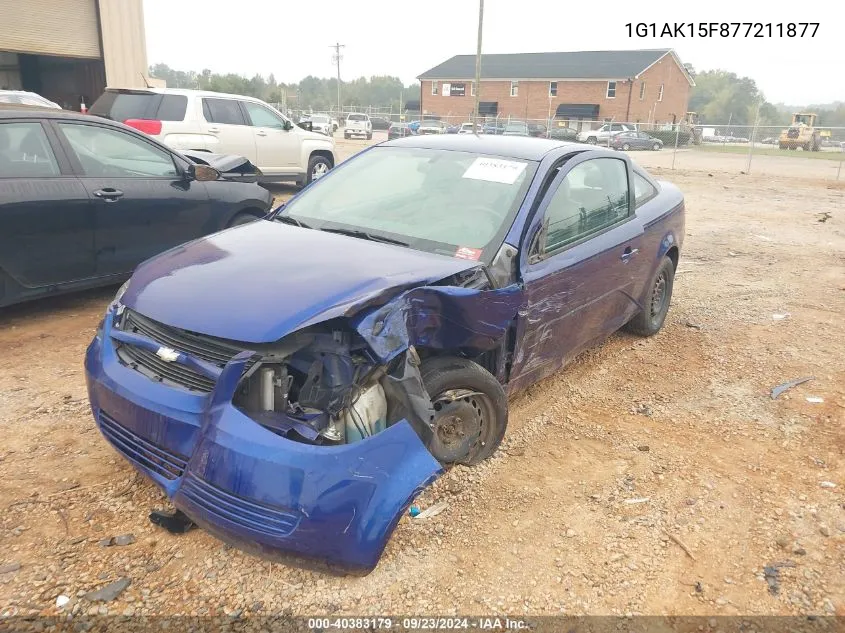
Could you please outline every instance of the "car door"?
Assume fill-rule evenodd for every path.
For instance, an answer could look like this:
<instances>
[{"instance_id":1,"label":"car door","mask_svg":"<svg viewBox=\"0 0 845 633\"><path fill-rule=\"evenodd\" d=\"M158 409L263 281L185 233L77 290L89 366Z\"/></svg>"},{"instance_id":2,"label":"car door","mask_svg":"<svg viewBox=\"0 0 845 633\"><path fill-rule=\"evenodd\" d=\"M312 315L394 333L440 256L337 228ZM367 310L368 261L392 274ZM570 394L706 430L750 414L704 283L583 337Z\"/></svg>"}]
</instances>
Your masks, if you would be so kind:
<instances>
[{"instance_id":1,"label":"car door","mask_svg":"<svg viewBox=\"0 0 845 633\"><path fill-rule=\"evenodd\" d=\"M633 296L639 277L646 273L644 257L640 253L643 237L643 225L634 212L634 197L630 163L624 155L610 156L603 152L589 151L571 158L563 165L540 203L523 249L522 275L527 301L519 316L517 341L511 377L516 390L552 373L592 343L604 338L623 325L639 309Z\"/></svg>"},{"instance_id":2,"label":"car door","mask_svg":"<svg viewBox=\"0 0 845 633\"><path fill-rule=\"evenodd\" d=\"M202 113L204 121L204 130L208 135L207 149L213 153L238 155L246 157L257 166L257 150L253 132L237 99L210 97L202 97Z\"/></svg>"},{"instance_id":3,"label":"car door","mask_svg":"<svg viewBox=\"0 0 845 633\"><path fill-rule=\"evenodd\" d=\"M289 172L291 168L300 166L300 137L292 125L287 125L285 119L268 108L260 104L248 101L242 101L248 120L254 135L257 154L257 164L261 170L268 173Z\"/></svg>"},{"instance_id":4,"label":"car door","mask_svg":"<svg viewBox=\"0 0 845 633\"><path fill-rule=\"evenodd\" d=\"M85 188L75 175L62 149L57 142L48 124L36 119L0 120L0 296L2 292L2 273L26 287L41 287L94 277L94 212Z\"/></svg>"},{"instance_id":5,"label":"car door","mask_svg":"<svg viewBox=\"0 0 845 633\"><path fill-rule=\"evenodd\" d=\"M141 262L172 247L214 231L210 200L205 184L185 177L180 159L163 147L138 134L120 128L89 123L59 120L54 124L61 140L93 204L95 213L95 267L97 275L120 275L129 273Z\"/></svg>"}]
</instances>

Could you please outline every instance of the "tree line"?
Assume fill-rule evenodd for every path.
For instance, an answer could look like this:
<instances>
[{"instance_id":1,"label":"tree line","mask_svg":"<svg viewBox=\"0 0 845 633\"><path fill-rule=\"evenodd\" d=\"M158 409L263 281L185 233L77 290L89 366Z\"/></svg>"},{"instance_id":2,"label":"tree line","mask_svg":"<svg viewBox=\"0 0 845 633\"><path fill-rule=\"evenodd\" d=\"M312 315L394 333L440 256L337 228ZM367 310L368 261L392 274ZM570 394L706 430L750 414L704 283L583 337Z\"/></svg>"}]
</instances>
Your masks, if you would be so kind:
<instances>
[{"instance_id":1,"label":"tree line","mask_svg":"<svg viewBox=\"0 0 845 633\"><path fill-rule=\"evenodd\" d=\"M800 110L817 112L819 127L845 127L845 102L817 106L791 106L769 103L753 79L722 70L713 70L698 72L687 63L686 68L693 74L696 85L691 92L689 110L698 113L701 124L730 124L738 126L753 126L756 118L761 126L782 126L791 122L791 113ZM326 111L337 107L337 79L308 76L297 83L278 83L272 73L266 78L258 74L250 78L236 74L218 74L205 69L200 72L175 70L162 63L150 67L150 76L166 80L168 87L208 90L253 96L271 103L280 103L289 109ZM419 100L419 84L404 85L400 78L391 76L370 76L342 82L341 98L343 107L359 107L375 106L399 111L400 103Z\"/></svg>"},{"instance_id":2,"label":"tree line","mask_svg":"<svg viewBox=\"0 0 845 633\"><path fill-rule=\"evenodd\" d=\"M313 109L317 112L337 108L337 79L308 76L297 83L277 82L272 73L266 78L259 74L248 77L232 73L220 74L205 69L200 72L176 70L160 63L150 67L150 76L165 80L168 87L204 90L252 96L270 103L280 103L293 110ZM341 99L343 107L360 107L375 106L399 110L400 103L419 99L419 84L404 85L400 78L391 76L373 76L368 78L364 77L341 82Z\"/></svg>"}]
</instances>

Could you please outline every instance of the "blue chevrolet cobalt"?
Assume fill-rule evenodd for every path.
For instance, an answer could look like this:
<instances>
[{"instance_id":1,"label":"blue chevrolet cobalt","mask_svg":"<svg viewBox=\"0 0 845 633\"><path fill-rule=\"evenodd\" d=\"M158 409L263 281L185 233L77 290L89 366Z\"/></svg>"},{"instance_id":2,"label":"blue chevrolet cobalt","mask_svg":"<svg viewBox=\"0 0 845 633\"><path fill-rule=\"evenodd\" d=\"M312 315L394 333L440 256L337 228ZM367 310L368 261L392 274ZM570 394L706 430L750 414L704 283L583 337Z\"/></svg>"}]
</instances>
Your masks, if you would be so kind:
<instances>
[{"instance_id":1,"label":"blue chevrolet cobalt","mask_svg":"<svg viewBox=\"0 0 845 633\"><path fill-rule=\"evenodd\" d=\"M659 332L667 315L684 231L684 198L675 186L654 179L620 152L536 138L464 135L423 135L394 140L373 147L348 160L261 221L230 229L178 246L141 264L112 301L85 359L92 414L102 434L130 462L162 488L185 517L228 542L265 557L317 561L342 570L365 574L374 568L395 525L415 496L451 464L476 464L494 453L507 428L508 396L557 371L580 352L623 327L643 337Z\"/></svg>"}]
</instances>

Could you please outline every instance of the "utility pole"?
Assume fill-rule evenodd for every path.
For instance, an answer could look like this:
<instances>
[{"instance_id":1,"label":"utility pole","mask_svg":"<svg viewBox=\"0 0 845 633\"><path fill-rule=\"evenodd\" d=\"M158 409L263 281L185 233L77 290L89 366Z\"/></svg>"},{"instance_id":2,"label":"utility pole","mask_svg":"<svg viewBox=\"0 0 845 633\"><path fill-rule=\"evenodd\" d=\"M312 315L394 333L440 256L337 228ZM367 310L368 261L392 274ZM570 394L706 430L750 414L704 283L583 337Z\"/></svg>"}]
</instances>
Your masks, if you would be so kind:
<instances>
[{"instance_id":1,"label":"utility pole","mask_svg":"<svg viewBox=\"0 0 845 633\"><path fill-rule=\"evenodd\" d=\"M337 95L338 117L341 117L342 113L341 98L341 72L340 70L342 57L340 49L345 47L345 45L338 43L329 47L336 49L333 57L333 61L337 66Z\"/></svg>"},{"instance_id":2,"label":"utility pole","mask_svg":"<svg viewBox=\"0 0 845 633\"><path fill-rule=\"evenodd\" d=\"M479 13L478 24L477 47L475 74L475 96L473 122L473 133L478 135L478 127L479 107L481 84L480 86L481 70L482 32L483 20L483 14L484 0L479 0Z\"/></svg>"}]
</instances>

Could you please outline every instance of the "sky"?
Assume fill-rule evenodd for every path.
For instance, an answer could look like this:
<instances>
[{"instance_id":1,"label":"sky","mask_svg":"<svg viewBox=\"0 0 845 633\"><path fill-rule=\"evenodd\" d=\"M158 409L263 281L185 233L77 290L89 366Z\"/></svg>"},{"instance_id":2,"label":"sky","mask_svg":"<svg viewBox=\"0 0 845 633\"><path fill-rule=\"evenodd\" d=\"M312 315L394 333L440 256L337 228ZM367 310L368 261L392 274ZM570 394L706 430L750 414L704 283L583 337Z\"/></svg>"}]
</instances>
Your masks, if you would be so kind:
<instances>
[{"instance_id":1,"label":"sky","mask_svg":"<svg viewBox=\"0 0 845 633\"><path fill-rule=\"evenodd\" d=\"M664 0L637 2L609 0L594 5L556 0L485 0L482 47L484 53L675 48L682 61L691 63L697 71L722 69L753 78L770 102L803 105L845 100L843 32L834 0L793 4L778 0L683 2ZM336 76L332 45L342 43L341 79L392 74L411 84L419 74L456 54L476 53L479 0L426 0L420 4L374 0L322 0L313 3L284 0L205 0L201 3L170 0L144 0L148 63L165 63L174 69L266 75L273 73L277 81L293 83L310 74L321 77ZM659 31L665 23L694 23L729 22L772 23L772 27L797 20L819 22L814 38L631 37L626 24L656 24Z\"/></svg>"}]
</instances>

